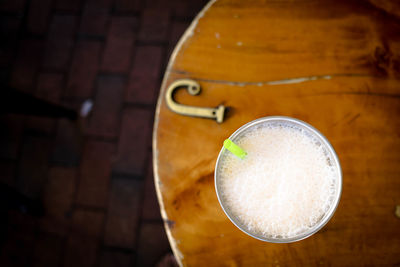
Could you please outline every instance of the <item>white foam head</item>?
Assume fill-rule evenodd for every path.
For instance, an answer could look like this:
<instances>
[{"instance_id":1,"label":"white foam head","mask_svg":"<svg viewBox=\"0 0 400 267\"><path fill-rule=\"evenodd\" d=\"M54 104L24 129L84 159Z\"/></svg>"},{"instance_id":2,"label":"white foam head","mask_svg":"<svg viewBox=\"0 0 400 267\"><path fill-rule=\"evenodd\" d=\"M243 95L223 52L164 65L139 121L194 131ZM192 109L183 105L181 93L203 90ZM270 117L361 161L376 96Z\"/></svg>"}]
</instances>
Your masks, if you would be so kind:
<instances>
[{"instance_id":1,"label":"white foam head","mask_svg":"<svg viewBox=\"0 0 400 267\"><path fill-rule=\"evenodd\" d=\"M338 168L334 163L335 159L326 143L313 131L291 121L280 120L271 120L256 125L245 130L232 140L247 152L246 158L242 161L226 150L222 150L217 168L217 190L220 201L226 212L238 227L254 236L269 239L293 239L313 229L332 209L337 200L339 172Z\"/></svg>"}]
</instances>

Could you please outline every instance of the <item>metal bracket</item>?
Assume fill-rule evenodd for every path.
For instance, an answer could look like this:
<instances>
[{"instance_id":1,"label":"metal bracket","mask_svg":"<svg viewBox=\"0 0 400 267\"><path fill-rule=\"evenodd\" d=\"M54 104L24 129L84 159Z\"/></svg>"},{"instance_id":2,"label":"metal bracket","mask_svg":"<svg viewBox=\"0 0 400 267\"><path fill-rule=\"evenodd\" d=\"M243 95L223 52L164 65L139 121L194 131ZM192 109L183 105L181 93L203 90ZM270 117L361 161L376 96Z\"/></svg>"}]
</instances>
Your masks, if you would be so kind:
<instances>
[{"instance_id":1,"label":"metal bracket","mask_svg":"<svg viewBox=\"0 0 400 267\"><path fill-rule=\"evenodd\" d=\"M201 91L200 85L196 82L192 80L188 79L181 79L172 83L168 88L166 92L166 98L167 106L173 111L179 114L187 116L206 118L211 119L215 119L218 123L222 123L224 119L225 106L220 105L216 108L198 107L184 105L178 103L174 101L173 96L175 90L182 87L187 87L189 94L194 95L198 95Z\"/></svg>"}]
</instances>

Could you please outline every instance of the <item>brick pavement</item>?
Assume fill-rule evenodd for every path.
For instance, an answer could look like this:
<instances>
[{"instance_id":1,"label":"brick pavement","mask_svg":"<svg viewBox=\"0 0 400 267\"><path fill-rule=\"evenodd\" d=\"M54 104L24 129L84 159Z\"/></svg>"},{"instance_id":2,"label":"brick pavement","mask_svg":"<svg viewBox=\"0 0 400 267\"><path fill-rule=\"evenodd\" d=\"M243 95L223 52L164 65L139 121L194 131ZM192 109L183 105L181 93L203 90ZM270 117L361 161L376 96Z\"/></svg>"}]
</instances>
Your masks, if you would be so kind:
<instances>
[{"instance_id":1,"label":"brick pavement","mask_svg":"<svg viewBox=\"0 0 400 267\"><path fill-rule=\"evenodd\" d=\"M151 137L155 106L163 73L172 49L197 12L206 4L205 0L4 0L0 4L0 82L45 100L77 109L83 101L89 98L94 101L94 108L87 120L84 136L80 136L75 124L65 119L40 118L26 115L0 115L0 182L10 186L25 196L42 201L45 209L44 216L35 217L16 210L6 211L7 219L1 222L1 237L0 266L154 266L170 249L163 226L155 193L151 162Z\"/></svg>"}]
</instances>

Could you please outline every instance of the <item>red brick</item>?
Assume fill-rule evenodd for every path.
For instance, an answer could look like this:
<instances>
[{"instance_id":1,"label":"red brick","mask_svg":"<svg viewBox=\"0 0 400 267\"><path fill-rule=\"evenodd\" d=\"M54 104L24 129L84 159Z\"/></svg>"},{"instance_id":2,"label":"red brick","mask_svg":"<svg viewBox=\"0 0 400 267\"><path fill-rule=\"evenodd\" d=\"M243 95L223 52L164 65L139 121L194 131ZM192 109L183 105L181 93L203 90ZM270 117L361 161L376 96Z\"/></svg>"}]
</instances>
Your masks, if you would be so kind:
<instances>
[{"instance_id":1,"label":"red brick","mask_svg":"<svg viewBox=\"0 0 400 267\"><path fill-rule=\"evenodd\" d=\"M137 214L136 217L137 217L140 205L141 196L143 181L134 179L124 178L114 178L111 182L111 189L110 196L108 204L108 212L113 215L128 216L133 214Z\"/></svg>"},{"instance_id":2,"label":"red brick","mask_svg":"<svg viewBox=\"0 0 400 267\"><path fill-rule=\"evenodd\" d=\"M51 162L54 163L70 166L74 166L78 165L80 157L81 149L81 143L83 139L83 135L81 137L76 123L65 119L58 120L57 131L55 140L54 144L54 148L51 157Z\"/></svg>"},{"instance_id":3,"label":"red brick","mask_svg":"<svg viewBox=\"0 0 400 267\"><path fill-rule=\"evenodd\" d=\"M36 267L47 266L58 266L60 262L63 245L63 239L57 236L46 233L40 233L35 241L35 245L34 250L32 262L33 262L32 266L38 266Z\"/></svg>"},{"instance_id":4,"label":"red brick","mask_svg":"<svg viewBox=\"0 0 400 267\"><path fill-rule=\"evenodd\" d=\"M208 2L208 0L193 0L189 1L179 0L174 0L172 5L173 9L172 9L176 17L193 18L197 15Z\"/></svg>"},{"instance_id":5,"label":"red brick","mask_svg":"<svg viewBox=\"0 0 400 267\"><path fill-rule=\"evenodd\" d=\"M2 224L2 235L2 243L0 255L0 266L29 266L29 261L33 253L35 238L37 231L37 221L35 217L16 210L10 210L7 212L1 213L7 215L2 217L2 223L5 219L6 224ZM6 259L9 258L13 264L4 264L3 259ZM21 255L25 255L22 258Z\"/></svg>"},{"instance_id":6,"label":"red brick","mask_svg":"<svg viewBox=\"0 0 400 267\"><path fill-rule=\"evenodd\" d=\"M46 53L44 59L43 66L49 69L64 70L67 68L71 55L72 48L74 43L74 36L76 25L77 19L75 16L67 15L54 15L49 31L46 46Z\"/></svg>"},{"instance_id":7,"label":"red brick","mask_svg":"<svg viewBox=\"0 0 400 267\"><path fill-rule=\"evenodd\" d=\"M49 215L60 215L64 216L66 212L70 210L72 205L77 177L77 172L76 168L70 167L53 166L49 170L49 178L46 184L44 192L44 202L46 210Z\"/></svg>"},{"instance_id":8,"label":"red brick","mask_svg":"<svg viewBox=\"0 0 400 267\"><path fill-rule=\"evenodd\" d=\"M104 212L99 211L95 211L80 209L75 209L72 216L72 220L71 233L82 236L86 236L94 239L99 238L102 232L104 221Z\"/></svg>"},{"instance_id":9,"label":"red brick","mask_svg":"<svg viewBox=\"0 0 400 267\"><path fill-rule=\"evenodd\" d=\"M108 21L109 15L109 11L111 7L111 0L88 0L85 5L81 21L80 29L80 33L89 35L102 36L106 34L106 26Z\"/></svg>"},{"instance_id":10,"label":"red brick","mask_svg":"<svg viewBox=\"0 0 400 267\"><path fill-rule=\"evenodd\" d=\"M135 245L137 228L138 224L142 185L141 181L130 179L112 179L110 198L108 208L108 214L105 233L105 245L126 248L133 248Z\"/></svg>"},{"instance_id":11,"label":"red brick","mask_svg":"<svg viewBox=\"0 0 400 267\"><path fill-rule=\"evenodd\" d=\"M80 11L83 0L56 0L56 2L55 7L57 11L70 12L74 13L78 13Z\"/></svg>"},{"instance_id":12,"label":"red brick","mask_svg":"<svg viewBox=\"0 0 400 267\"><path fill-rule=\"evenodd\" d=\"M145 3L145 8L154 8L163 9L167 9L171 8L171 3L173 3L176 1L172 0L168 1L160 0L146 0Z\"/></svg>"},{"instance_id":13,"label":"red brick","mask_svg":"<svg viewBox=\"0 0 400 267\"><path fill-rule=\"evenodd\" d=\"M185 0L172 0L168 1L162 0L146 0L146 7L148 8L169 9L175 18L179 18L184 19L190 21L197 15L208 2L208 0L193 0L189 1Z\"/></svg>"},{"instance_id":14,"label":"red brick","mask_svg":"<svg viewBox=\"0 0 400 267\"><path fill-rule=\"evenodd\" d=\"M208 1L206 0L193 0L189 1L185 0L172 0L168 1L160 0L146 0L146 6L147 8L151 8L168 9L173 13L175 17L185 18L189 20L193 19L194 17Z\"/></svg>"},{"instance_id":15,"label":"red brick","mask_svg":"<svg viewBox=\"0 0 400 267\"><path fill-rule=\"evenodd\" d=\"M63 75L55 73L40 73L38 77L37 86L35 93L35 96L41 99L49 101L53 103L59 103L63 87Z\"/></svg>"},{"instance_id":16,"label":"red brick","mask_svg":"<svg viewBox=\"0 0 400 267\"><path fill-rule=\"evenodd\" d=\"M3 0L5 1L0 1L0 9L1 11L10 12L19 12L23 13L26 1L27 0Z\"/></svg>"},{"instance_id":17,"label":"red brick","mask_svg":"<svg viewBox=\"0 0 400 267\"><path fill-rule=\"evenodd\" d=\"M70 220L72 219L63 215L64 216L59 218L52 216L54 217L48 216L46 213L46 216L39 219L39 227L41 231L50 233L61 237L65 237L68 233L70 225Z\"/></svg>"},{"instance_id":18,"label":"red brick","mask_svg":"<svg viewBox=\"0 0 400 267\"><path fill-rule=\"evenodd\" d=\"M35 91L35 96L41 99L54 103L59 103L61 95L63 82L63 75L59 74L51 73L42 73L38 75L37 87ZM51 118L33 117L29 117L27 121L27 127L29 131L37 132L42 133L49 135L53 135L56 128L56 120Z\"/></svg>"},{"instance_id":19,"label":"red brick","mask_svg":"<svg viewBox=\"0 0 400 267\"><path fill-rule=\"evenodd\" d=\"M66 107L77 111L81 109L82 103L87 99L83 100L76 99L70 98L62 98L62 105Z\"/></svg>"},{"instance_id":20,"label":"red brick","mask_svg":"<svg viewBox=\"0 0 400 267\"><path fill-rule=\"evenodd\" d=\"M161 67L163 52L163 48L159 46L144 46L142 47L137 47L135 54L134 64L132 72L130 73L129 82L125 98L127 102L150 104L154 103L160 84L159 79Z\"/></svg>"},{"instance_id":21,"label":"red brick","mask_svg":"<svg viewBox=\"0 0 400 267\"><path fill-rule=\"evenodd\" d=\"M68 238L64 256L64 267L73 267L82 266L89 267L94 266L96 260L98 245L97 240L92 239L84 237L77 235L72 235Z\"/></svg>"},{"instance_id":22,"label":"red brick","mask_svg":"<svg viewBox=\"0 0 400 267\"><path fill-rule=\"evenodd\" d=\"M9 75L10 71L9 68L2 68L0 65L0 83L3 84L7 84L9 80ZM1 51L0 54L2 53Z\"/></svg>"},{"instance_id":23,"label":"red brick","mask_svg":"<svg viewBox=\"0 0 400 267\"><path fill-rule=\"evenodd\" d=\"M172 27L171 33L170 33L168 50L167 57L169 59L173 51L173 50L184 33L189 26L191 24L188 22L181 22L177 21L179 22L173 22Z\"/></svg>"},{"instance_id":24,"label":"red brick","mask_svg":"<svg viewBox=\"0 0 400 267\"><path fill-rule=\"evenodd\" d=\"M7 232L11 234L11 235L16 233L18 235L27 236L27 238L33 238L38 229L37 219L34 217L16 210L9 210L7 215L7 222L8 226L7 228Z\"/></svg>"},{"instance_id":25,"label":"red brick","mask_svg":"<svg viewBox=\"0 0 400 267\"><path fill-rule=\"evenodd\" d=\"M103 251L101 254L100 258L100 262L99 266L102 267L128 267L133 266L133 257L132 253L119 252L115 251Z\"/></svg>"},{"instance_id":26,"label":"red brick","mask_svg":"<svg viewBox=\"0 0 400 267\"><path fill-rule=\"evenodd\" d=\"M39 117L33 116L29 116L27 119L26 125L25 126L25 130L31 133L36 133L43 134L47 136L50 136L54 134L56 126L56 120L51 118Z\"/></svg>"},{"instance_id":27,"label":"red brick","mask_svg":"<svg viewBox=\"0 0 400 267\"><path fill-rule=\"evenodd\" d=\"M29 261L32 255L34 247L35 238L37 227L36 220L32 216L13 210L9 210L5 218L2 218L2 220L6 220L6 228L1 231L6 231L7 235L1 236L3 237L0 256L0 266L29 266L30 262ZM22 258L21 255L25 255Z\"/></svg>"},{"instance_id":28,"label":"red brick","mask_svg":"<svg viewBox=\"0 0 400 267\"><path fill-rule=\"evenodd\" d=\"M138 249L137 266L155 266L157 262L161 260L161 259L165 254L170 253L170 247L164 228L163 223L145 223L141 225Z\"/></svg>"},{"instance_id":29,"label":"red brick","mask_svg":"<svg viewBox=\"0 0 400 267\"><path fill-rule=\"evenodd\" d=\"M170 13L169 10L163 9L158 9L148 8L143 11L142 15L141 26L139 33L139 39L143 41L166 41L167 37L169 20Z\"/></svg>"},{"instance_id":30,"label":"red brick","mask_svg":"<svg viewBox=\"0 0 400 267\"><path fill-rule=\"evenodd\" d=\"M141 7L141 0L115 0L115 4L114 8L117 13L130 13L139 11Z\"/></svg>"},{"instance_id":31,"label":"red brick","mask_svg":"<svg viewBox=\"0 0 400 267\"><path fill-rule=\"evenodd\" d=\"M6 184L12 187L14 186L15 182L15 178L16 164L14 161L6 160L1 160L0 163L0 174L1 172L0 178L0 182L4 184Z\"/></svg>"},{"instance_id":32,"label":"red brick","mask_svg":"<svg viewBox=\"0 0 400 267\"><path fill-rule=\"evenodd\" d=\"M144 76L150 78L154 78L159 76L163 50L161 46L141 46L136 49L135 54L134 67L133 65L132 75L140 76Z\"/></svg>"},{"instance_id":33,"label":"red brick","mask_svg":"<svg viewBox=\"0 0 400 267\"><path fill-rule=\"evenodd\" d=\"M43 48L43 42L40 40L26 39L28 40L21 40L18 51L17 58L15 61L12 72L10 85L16 89L21 91L28 92L32 92L34 88L34 83L37 71L40 64Z\"/></svg>"},{"instance_id":34,"label":"red brick","mask_svg":"<svg viewBox=\"0 0 400 267\"><path fill-rule=\"evenodd\" d=\"M172 27L172 28L169 40L169 44L175 46L178 42L186 30L190 25L190 23L188 22L184 22L176 21L178 22L173 22Z\"/></svg>"},{"instance_id":35,"label":"red brick","mask_svg":"<svg viewBox=\"0 0 400 267\"><path fill-rule=\"evenodd\" d=\"M20 115L9 114L0 116L0 157L10 159L17 159L20 146L22 141L23 129L25 117Z\"/></svg>"},{"instance_id":36,"label":"red brick","mask_svg":"<svg viewBox=\"0 0 400 267\"><path fill-rule=\"evenodd\" d=\"M46 214L46 216L40 220L40 224L41 230L61 236L65 236L69 228L70 219L68 215L71 210L74 198L77 178L77 172L76 168L66 167L52 167L49 171L48 176L48 180L44 188L43 198L43 202Z\"/></svg>"},{"instance_id":37,"label":"red brick","mask_svg":"<svg viewBox=\"0 0 400 267\"><path fill-rule=\"evenodd\" d=\"M135 18L131 17L113 17L111 23L110 28L107 35L107 41L102 62L101 66L101 70L106 72L119 73L123 73L127 72L130 66L132 55L133 46L135 38L134 34L136 25L137 23Z\"/></svg>"},{"instance_id":38,"label":"red brick","mask_svg":"<svg viewBox=\"0 0 400 267\"><path fill-rule=\"evenodd\" d=\"M160 209L156 193L154 181L153 168L152 161L150 161L148 165L147 176L146 174L144 193L144 198L142 207L142 218L145 220L162 220Z\"/></svg>"},{"instance_id":39,"label":"red brick","mask_svg":"<svg viewBox=\"0 0 400 267\"><path fill-rule=\"evenodd\" d=\"M14 56L18 36L18 32L21 24L21 19L13 17L4 17L6 16L0 18L0 37L2 41L0 44L0 67L8 68Z\"/></svg>"},{"instance_id":40,"label":"red brick","mask_svg":"<svg viewBox=\"0 0 400 267\"><path fill-rule=\"evenodd\" d=\"M165 54L165 59L166 59L168 63L170 59L175 48L175 45L169 45L167 49L166 56Z\"/></svg>"},{"instance_id":41,"label":"red brick","mask_svg":"<svg viewBox=\"0 0 400 267\"><path fill-rule=\"evenodd\" d=\"M148 146L151 139L151 118L151 112L147 110L135 109L126 109L123 114L121 130L116 161L113 168L116 172L139 176L143 175L145 159L148 150Z\"/></svg>"},{"instance_id":42,"label":"red brick","mask_svg":"<svg viewBox=\"0 0 400 267\"><path fill-rule=\"evenodd\" d=\"M95 103L89 123L89 126L87 132L88 134L113 138L118 136L119 125L120 121L120 116L122 108L124 85L124 81L121 77L107 76L101 76L97 82L97 90L94 104Z\"/></svg>"},{"instance_id":43,"label":"red brick","mask_svg":"<svg viewBox=\"0 0 400 267\"><path fill-rule=\"evenodd\" d=\"M28 31L35 34L43 34L47 31L47 27L50 13L51 10L52 0L31 0L29 7L27 26Z\"/></svg>"},{"instance_id":44,"label":"red brick","mask_svg":"<svg viewBox=\"0 0 400 267\"><path fill-rule=\"evenodd\" d=\"M80 41L77 45L74 54L67 87L66 96L69 97L88 98L92 97L94 83L98 68L101 45L99 42L91 41Z\"/></svg>"},{"instance_id":45,"label":"red brick","mask_svg":"<svg viewBox=\"0 0 400 267\"><path fill-rule=\"evenodd\" d=\"M111 169L111 160L114 149L114 145L105 142L93 141L88 141L85 145L83 152L80 171L80 178L77 197L77 202L80 204L97 207L105 207L108 196L108 188Z\"/></svg>"},{"instance_id":46,"label":"red brick","mask_svg":"<svg viewBox=\"0 0 400 267\"><path fill-rule=\"evenodd\" d=\"M74 196L77 177L77 169L73 167L68 167L54 166L49 169L49 178L45 188L44 195L44 199L47 211L50 214L60 214L65 215L59 211L66 211L70 210L73 200Z\"/></svg>"},{"instance_id":47,"label":"red brick","mask_svg":"<svg viewBox=\"0 0 400 267\"><path fill-rule=\"evenodd\" d=\"M29 197L35 198L40 196L41 191L42 192L47 176L48 160L50 149L51 143L49 139L43 138L30 136L26 136L23 143L22 153L18 170L18 183L17 183L19 191Z\"/></svg>"}]
</instances>

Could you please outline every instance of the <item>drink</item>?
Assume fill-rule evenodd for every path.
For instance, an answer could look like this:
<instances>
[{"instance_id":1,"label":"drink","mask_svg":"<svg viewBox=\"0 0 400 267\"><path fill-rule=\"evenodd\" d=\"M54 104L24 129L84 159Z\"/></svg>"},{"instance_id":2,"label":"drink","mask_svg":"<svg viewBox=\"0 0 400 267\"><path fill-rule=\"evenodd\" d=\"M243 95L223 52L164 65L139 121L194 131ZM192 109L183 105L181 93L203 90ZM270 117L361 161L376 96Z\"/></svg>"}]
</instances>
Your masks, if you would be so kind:
<instances>
[{"instance_id":1,"label":"drink","mask_svg":"<svg viewBox=\"0 0 400 267\"><path fill-rule=\"evenodd\" d=\"M267 117L246 124L233 134L230 139L247 152L246 158L241 160L225 149L221 150L217 163L215 176L216 180L216 189L219 200L225 212L235 225L248 234L261 240L273 242L291 242L305 238L317 231L330 219L338 203L341 189L341 172L339 162L333 149L328 142L319 132L309 125L297 120L285 117Z\"/></svg>"}]
</instances>

